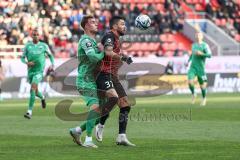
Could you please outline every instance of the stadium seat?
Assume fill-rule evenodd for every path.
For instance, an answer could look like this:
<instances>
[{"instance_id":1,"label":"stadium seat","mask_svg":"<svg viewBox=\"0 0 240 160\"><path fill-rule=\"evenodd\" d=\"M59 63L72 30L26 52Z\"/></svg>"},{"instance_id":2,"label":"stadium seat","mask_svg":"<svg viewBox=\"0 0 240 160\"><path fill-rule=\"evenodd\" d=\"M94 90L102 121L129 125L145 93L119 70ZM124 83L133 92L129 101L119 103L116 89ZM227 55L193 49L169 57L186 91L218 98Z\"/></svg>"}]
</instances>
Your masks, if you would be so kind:
<instances>
[{"instance_id":1,"label":"stadium seat","mask_svg":"<svg viewBox=\"0 0 240 160\"><path fill-rule=\"evenodd\" d=\"M147 0L147 3L152 3L150 4L154 3L154 0Z\"/></svg>"},{"instance_id":2,"label":"stadium seat","mask_svg":"<svg viewBox=\"0 0 240 160\"><path fill-rule=\"evenodd\" d=\"M168 51L169 49L169 43L163 43L162 46L163 50Z\"/></svg>"},{"instance_id":3,"label":"stadium seat","mask_svg":"<svg viewBox=\"0 0 240 160\"><path fill-rule=\"evenodd\" d=\"M166 42L167 41L167 37L166 34L161 34L159 37L161 41Z\"/></svg>"},{"instance_id":4,"label":"stadium seat","mask_svg":"<svg viewBox=\"0 0 240 160\"><path fill-rule=\"evenodd\" d=\"M176 43L174 42L169 45L169 50L172 51L176 50L178 47Z\"/></svg>"},{"instance_id":5,"label":"stadium seat","mask_svg":"<svg viewBox=\"0 0 240 160\"><path fill-rule=\"evenodd\" d=\"M174 36L173 35L169 33L168 35L167 33L167 41L169 42L173 42L174 40Z\"/></svg>"},{"instance_id":6,"label":"stadium seat","mask_svg":"<svg viewBox=\"0 0 240 160\"><path fill-rule=\"evenodd\" d=\"M157 9L159 11L163 11L164 10L164 6L161 4L157 4L156 10Z\"/></svg>"},{"instance_id":7,"label":"stadium seat","mask_svg":"<svg viewBox=\"0 0 240 160\"><path fill-rule=\"evenodd\" d=\"M196 4L195 6L195 10L198 11L204 11L204 7L200 4Z\"/></svg>"},{"instance_id":8,"label":"stadium seat","mask_svg":"<svg viewBox=\"0 0 240 160\"><path fill-rule=\"evenodd\" d=\"M222 19L221 20L221 26L226 26L226 19L224 18Z\"/></svg>"},{"instance_id":9,"label":"stadium seat","mask_svg":"<svg viewBox=\"0 0 240 160\"><path fill-rule=\"evenodd\" d=\"M177 45L179 46L177 48L180 50L185 50L185 47L183 43L178 43Z\"/></svg>"},{"instance_id":10,"label":"stadium seat","mask_svg":"<svg viewBox=\"0 0 240 160\"><path fill-rule=\"evenodd\" d=\"M216 19L215 22L216 25L219 26L221 25L221 20L220 19Z\"/></svg>"},{"instance_id":11,"label":"stadium seat","mask_svg":"<svg viewBox=\"0 0 240 160\"><path fill-rule=\"evenodd\" d=\"M238 35L234 35L236 36L234 37L236 41L240 42L240 34L236 34Z\"/></svg>"}]
</instances>

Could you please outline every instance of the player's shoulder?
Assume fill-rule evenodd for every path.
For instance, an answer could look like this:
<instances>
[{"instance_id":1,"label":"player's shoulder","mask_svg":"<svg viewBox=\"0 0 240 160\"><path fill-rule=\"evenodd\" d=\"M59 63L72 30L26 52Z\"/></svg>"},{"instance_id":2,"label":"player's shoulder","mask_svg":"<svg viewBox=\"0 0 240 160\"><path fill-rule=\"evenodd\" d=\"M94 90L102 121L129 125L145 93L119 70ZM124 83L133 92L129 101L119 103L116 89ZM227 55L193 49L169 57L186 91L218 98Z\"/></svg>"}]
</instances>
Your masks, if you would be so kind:
<instances>
[{"instance_id":1,"label":"player's shoulder","mask_svg":"<svg viewBox=\"0 0 240 160\"><path fill-rule=\"evenodd\" d=\"M111 44L115 41L115 37L113 32L109 31L107 32L103 35L102 40L101 39L102 44L108 43L112 43Z\"/></svg>"},{"instance_id":2,"label":"player's shoulder","mask_svg":"<svg viewBox=\"0 0 240 160\"><path fill-rule=\"evenodd\" d=\"M48 44L44 42L40 41L39 42L40 47L41 46L48 47Z\"/></svg>"},{"instance_id":3,"label":"player's shoulder","mask_svg":"<svg viewBox=\"0 0 240 160\"><path fill-rule=\"evenodd\" d=\"M91 38L90 37L86 35L82 35L80 38L79 43L84 44L88 42L91 42Z\"/></svg>"},{"instance_id":4,"label":"player's shoulder","mask_svg":"<svg viewBox=\"0 0 240 160\"><path fill-rule=\"evenodd\" d=\"M88 48L93 46L93 41L89 36L85 35L81 36L81 37L79 41L80 46L85 47L83 48L87 47Z\"/></svg>"},{"instance_id":5,"label":"player's shoulder","mask_svg":"<svg viewBox=\"0 0 240 160\"><path fill-rule=\"evenodd\" d=\"M192 45L192 47L195 47L197 44L195 41Z\"/></svg>"},{"instance_id":6,"label":"player's shoulder","mask_svg":"<svg viewBox=\"0 0 240 160\"><path fill-rule=\"evenodd\" d=\"M29 41L25 43L25 47L27 47L33 44L33 42L31 41Z\"/></svg>"},{"instance_id":7,"label":"player's shoulder","mask_svg":"<svg viewBox=\"0 0 240 160\"><path fill-rule=\"evenodd\" d=\"M112 31L108 31L103 35L103 39L106 38L114 38L114 33Z\"/></svg>"},{"instance_id":8,"label":"player's shoulder","mask_svg":"<svg viewBox=\"0 0 240 160\"><path fill-rule=\"evenodd\" d=\"M208 43L204 41L201 43L205 46L208 46Z\"/></svg>"}]
</instances>

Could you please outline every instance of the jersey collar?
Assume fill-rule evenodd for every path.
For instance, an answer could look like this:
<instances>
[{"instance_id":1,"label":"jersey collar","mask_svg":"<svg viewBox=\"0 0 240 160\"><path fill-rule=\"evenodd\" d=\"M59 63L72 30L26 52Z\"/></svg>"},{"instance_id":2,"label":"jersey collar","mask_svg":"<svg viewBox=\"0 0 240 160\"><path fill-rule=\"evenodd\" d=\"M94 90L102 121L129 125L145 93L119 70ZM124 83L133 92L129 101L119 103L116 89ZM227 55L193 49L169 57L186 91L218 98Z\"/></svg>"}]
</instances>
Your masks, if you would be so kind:
<instances>
[{"instance_id":1,"label":"jersey collar","mask_svg":"<svg viewBox=\"0 0 240 160\"><path fill-rule=\"evenodd\" d=\"M117 39L118 38L120 37L116 32L118 31L111 30L111 31Z\"/></svg>"}]
</instances>

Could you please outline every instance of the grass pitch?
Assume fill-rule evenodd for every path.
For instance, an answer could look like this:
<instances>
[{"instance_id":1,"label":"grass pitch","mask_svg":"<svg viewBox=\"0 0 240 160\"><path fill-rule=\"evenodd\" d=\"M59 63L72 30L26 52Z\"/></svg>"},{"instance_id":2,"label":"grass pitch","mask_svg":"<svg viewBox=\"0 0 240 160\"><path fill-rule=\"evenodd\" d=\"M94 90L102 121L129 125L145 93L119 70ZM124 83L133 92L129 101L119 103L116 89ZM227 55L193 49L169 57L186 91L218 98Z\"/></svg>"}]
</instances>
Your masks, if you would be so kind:
<instances>
[{"instance_id":1,"label":"grass pitch","mask_svg":"<svg viewBox=\"0 0 240 160\"><path fill-rule=\"evenodd\" d=\"M99 149L89 149L80 147L73 143L68 133L68 129L79 124L79 122L68 122L59 120L55 115L54 109L60 99L47 99L48 106L46 110L41 109L39 101L37 99L32 120L23 119L23 115L27 108L27 100L6 100L0 103L0 160L96 160L100 159L115 160L120 160L124 159L133 160L240 160L240 99L239 94L225 94L208 94L208 105L204 107L199 106L200 100L194 105L190 104L191 97L189 95L173 96L164 96L149 98L141 98L137 99L137 103L133 108L129 117L128 134L129 139L138 146L133 148L129 147L116 146L115 141L118 130L118 109L116 108L107 122L104 133L104 139L102 143L97 143ZM86 109L79 99L75 99L71 111L78 114Z\"/></svg>"}]
</instances>

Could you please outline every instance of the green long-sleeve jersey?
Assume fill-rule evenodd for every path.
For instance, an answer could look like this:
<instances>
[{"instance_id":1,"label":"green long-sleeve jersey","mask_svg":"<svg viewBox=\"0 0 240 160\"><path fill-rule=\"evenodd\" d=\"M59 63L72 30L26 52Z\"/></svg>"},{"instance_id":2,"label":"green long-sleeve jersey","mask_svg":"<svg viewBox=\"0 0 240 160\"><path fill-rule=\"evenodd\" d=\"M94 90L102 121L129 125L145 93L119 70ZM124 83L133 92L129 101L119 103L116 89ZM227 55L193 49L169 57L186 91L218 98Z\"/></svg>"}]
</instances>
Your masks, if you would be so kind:
<instances>
[{"instance_id":1,"label":"green long-sleeve jersey","mask_svg":"<svg viewBox=\"0 0 240 160\"><path fill-rule=\"evenodd\" d=\"M54 64L54 58L47 44L43 42L39 42L36 44L35 44L32 42L28 42L25 46L23 52L22 57L21 55L21 60L23 63L32 62L34 63L34 66L30 67L28 67L28 74L37 72L42 73L43 73L45 65L46 57L47 56L49 57L52 64L53 66ZM27 62L26 60L27 58Z\"/></svg>"},{"instance_id":2,"label":"green long-sleeve jersey","mask_svg":"<svg viewBox=\"0 0 240 160\"><path fill-rule=\"evenodd\" d=\"M78 48L78 60L79 62L78 69L77 86L81 85L81 84L83 81L88 82L95 82L94 73L94 72L99 61L103 59L104 55L104 53L99 51L96 41L96 40L85 34L83 36L82 34L80 41L79 39Z\"/></svg>"},{"instance_id":3,"label":"green long-sleeve jersey","mask_svg":"<svg viewBox=\"0 0 240 160\"><path fill-rule=\"evenodd\" d=\"M202 44L196 43L195 42L192 46L192 53L189 59L190 62L191 60L191 66L189 67L193 68L197 69L196 70L201 72L205 72L205 64L206 58L210 58L212 53L211 52L211 51L208 44L205 42L200 43ZM202 55L197 55L196 52L199 51L200 51L205 54Z\"/></svg>"}]
</instances>

